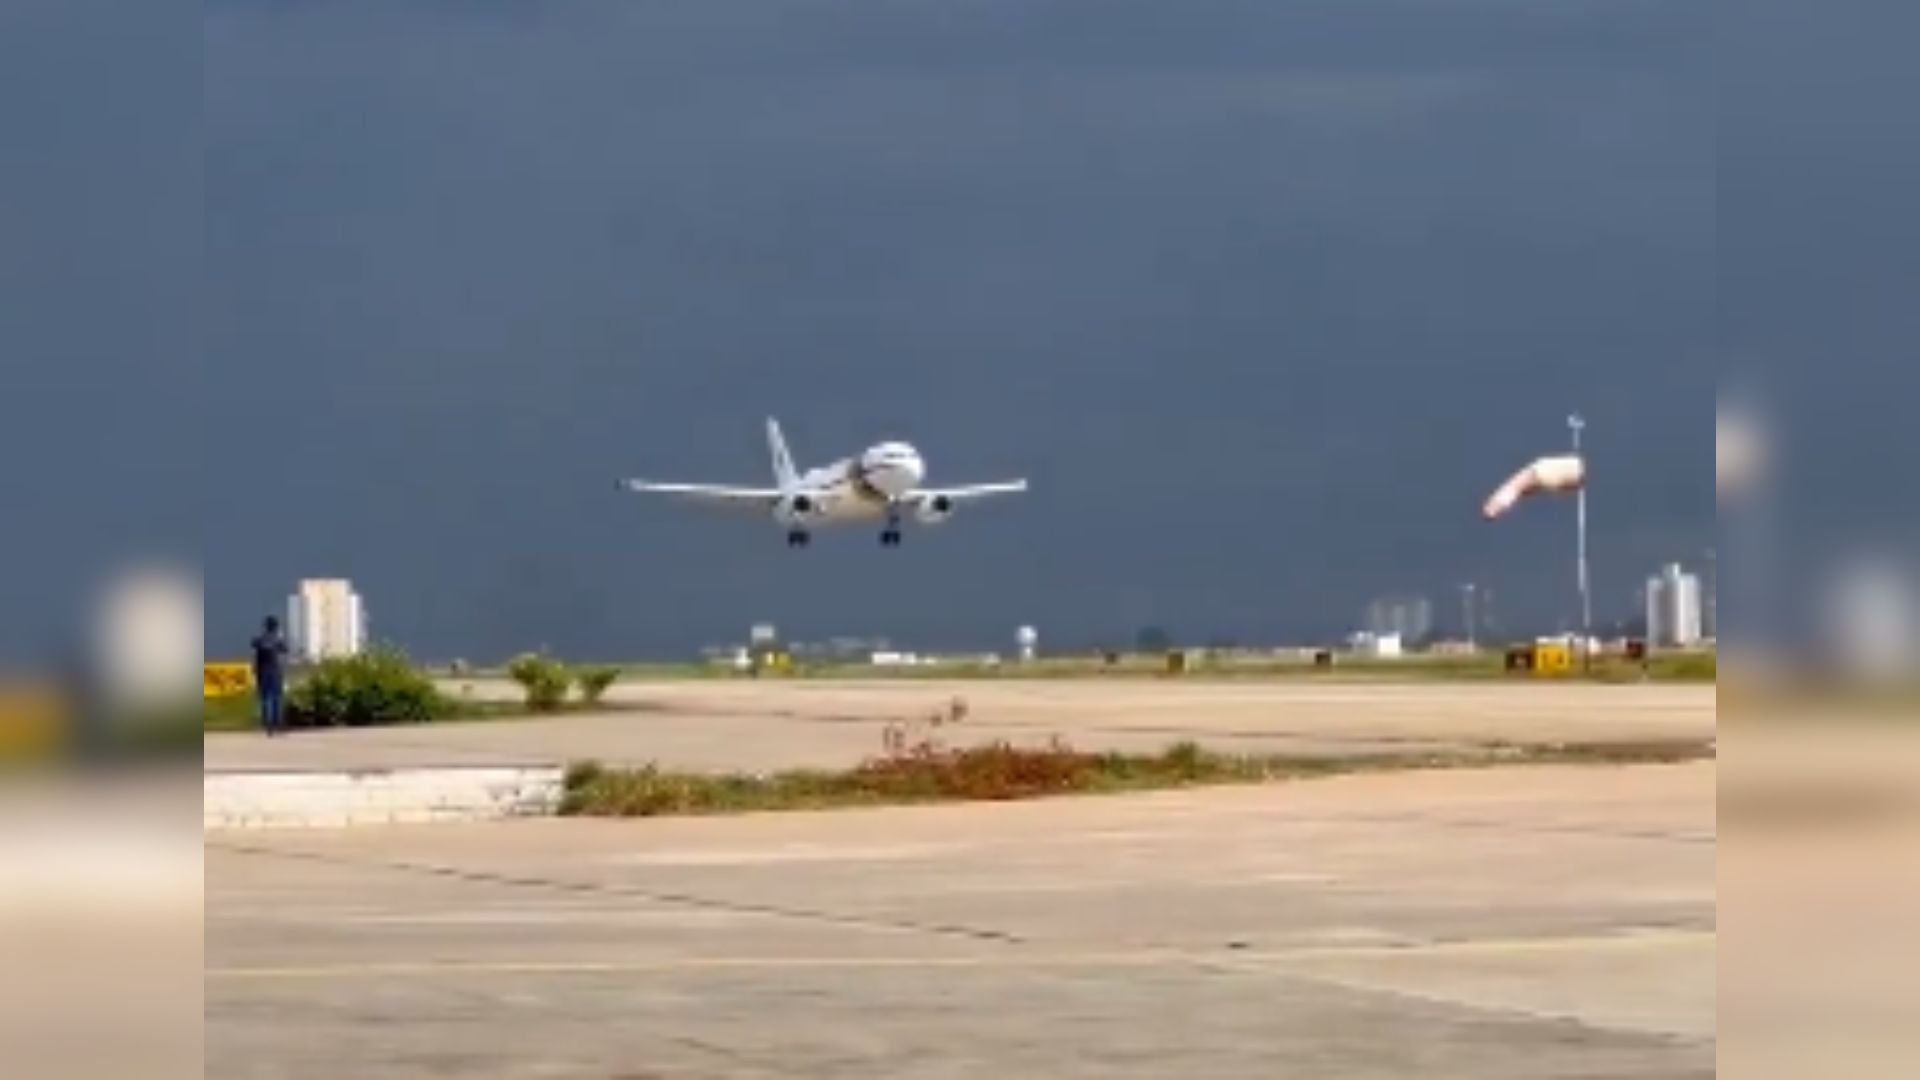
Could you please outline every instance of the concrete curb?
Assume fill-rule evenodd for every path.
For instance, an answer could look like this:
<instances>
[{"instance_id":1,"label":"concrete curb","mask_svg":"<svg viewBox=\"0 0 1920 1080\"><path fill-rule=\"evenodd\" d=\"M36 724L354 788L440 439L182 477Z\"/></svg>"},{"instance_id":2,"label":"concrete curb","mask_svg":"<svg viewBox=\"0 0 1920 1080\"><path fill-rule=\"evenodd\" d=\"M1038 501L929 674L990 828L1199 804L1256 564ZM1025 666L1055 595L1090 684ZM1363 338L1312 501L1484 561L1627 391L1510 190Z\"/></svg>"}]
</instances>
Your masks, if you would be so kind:
<instances>
[{"instance_id":1,"label":"concrete curb","mask_svg":"<svg viewBox=\"0 0 1920 1080\"><path fill-rule=\"evenodd\" d=\"M203 789L203 831L285 828L328 828L442 822L474 822L553 815L562 796L564 769L558 766L419 768L344 772L246 772L206 774Z\"/></svg>"}]
</instances>

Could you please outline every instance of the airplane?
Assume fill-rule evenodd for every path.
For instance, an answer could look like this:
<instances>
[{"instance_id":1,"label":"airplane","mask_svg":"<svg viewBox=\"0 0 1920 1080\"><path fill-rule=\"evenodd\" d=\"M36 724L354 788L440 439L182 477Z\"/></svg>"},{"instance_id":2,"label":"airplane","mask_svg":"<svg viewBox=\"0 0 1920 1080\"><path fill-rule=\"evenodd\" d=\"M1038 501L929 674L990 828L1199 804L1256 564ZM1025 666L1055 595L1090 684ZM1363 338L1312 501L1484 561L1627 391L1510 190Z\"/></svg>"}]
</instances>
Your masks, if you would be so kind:
<instances>
[{"instance_id":1,"label":"airplane","mask_svg":"<svg viewBox=\"0 0 1920 1080\"><path fill-rule=\"evenodd\" d=\"M852 457L802 473L797 470L778 421L770 417L766 427L776 487L761 488L623 480L620 489L633 493L661 495L701 504L765 512L786 529L789 548L808 547L813 526L864 520L884 520L881 546L896 547L902 543L902 523L907 517L928 526L947 522L960 504L993 496L1026 492L1026 480L939 488L921 487L926 475L926 462L915 446L899 441L881 442Z\"/></svg>"}]
</instances>

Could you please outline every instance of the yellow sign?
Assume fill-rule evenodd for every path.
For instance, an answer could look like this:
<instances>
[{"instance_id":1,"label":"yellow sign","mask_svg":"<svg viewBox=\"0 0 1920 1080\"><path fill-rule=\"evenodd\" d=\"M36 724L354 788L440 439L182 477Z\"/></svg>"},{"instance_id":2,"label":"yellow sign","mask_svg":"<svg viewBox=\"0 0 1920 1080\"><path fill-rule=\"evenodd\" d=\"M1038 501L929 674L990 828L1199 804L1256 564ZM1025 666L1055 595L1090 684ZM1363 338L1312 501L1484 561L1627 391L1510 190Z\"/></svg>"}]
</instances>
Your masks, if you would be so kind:
<instances>
[{"instance_id":1,"label":"yellow sign","mask_svg":"<svg viewBox=\"0 0 1920 1080\"><path fill-rule=\"evenodd\" d=\"M1573 669L1573 651L1570 646L1563 644L1549 644L1543 643L1536 646L1534 660L1534 671L1539 676L1557 676L1570 674Z\"/></svg>"},{"instance_id":2,"label":"yellow sign","mask_svg":"<svg viewBox=\"0 0 1920 1080\"><path fill-rule=\"evenodd\" d=\"M53 690L0 685L0 764L43 760L59 746L67 714L67 704Z\"/></svg>"},{"instance_id":3,"label":"yellow sign","mask_svg":"<svg viewBox=\"0 0 1920 1080\"><path fill-rule=\"evenodd\" d=\"M782 675L792 674L794 664L792 654L782 651L771 651L756 655L754 670L756 674L767 673Z\"/></svg>"},{"instance_id":4,"label":"yellow sign","mask_svg":"<svg viewBox=\"0 0 1920 1080\"><path fill-rule=\"evenodd\" d=\"M251 693L254 687L251 666L246 663L208 663L203 666L203 698L208 699L232 697Z\"/></svg>"}]
</instances>

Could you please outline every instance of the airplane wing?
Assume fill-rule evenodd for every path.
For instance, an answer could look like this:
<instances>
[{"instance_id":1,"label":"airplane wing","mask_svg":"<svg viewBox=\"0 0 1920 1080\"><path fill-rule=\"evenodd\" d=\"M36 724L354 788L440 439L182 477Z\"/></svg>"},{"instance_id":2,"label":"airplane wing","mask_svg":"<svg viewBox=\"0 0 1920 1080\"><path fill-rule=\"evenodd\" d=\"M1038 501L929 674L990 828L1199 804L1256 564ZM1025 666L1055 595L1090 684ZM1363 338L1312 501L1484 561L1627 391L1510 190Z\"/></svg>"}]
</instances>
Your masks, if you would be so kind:
<instances>
[{"instance_id":1,"label":"airplane wing","mask_svg":"<svg viewBox=\"0 0 1920 1080\"><path fill-rule=\"evenodd\" d=\"M672 483L657 483L638 480L625 480L620 483L620 488L633 493L659 495L706 505L756 510L770 510L783 495L778 489L748 488L718 485Z\"/></svg>"},{"instance_id":2,"label":"airplane wing","mask_svg":"<svg viewBox=\"0 0 1920 1080\"><path fill-rule=\"evenodd\" d=\"M944 499L953 502L961 502L1001 495L1025 493L1029 488L1025 479L1013 481L959 486L939 489L922 489L915 492L913 497L922 500Z\"/></svg>"}]
</instances>

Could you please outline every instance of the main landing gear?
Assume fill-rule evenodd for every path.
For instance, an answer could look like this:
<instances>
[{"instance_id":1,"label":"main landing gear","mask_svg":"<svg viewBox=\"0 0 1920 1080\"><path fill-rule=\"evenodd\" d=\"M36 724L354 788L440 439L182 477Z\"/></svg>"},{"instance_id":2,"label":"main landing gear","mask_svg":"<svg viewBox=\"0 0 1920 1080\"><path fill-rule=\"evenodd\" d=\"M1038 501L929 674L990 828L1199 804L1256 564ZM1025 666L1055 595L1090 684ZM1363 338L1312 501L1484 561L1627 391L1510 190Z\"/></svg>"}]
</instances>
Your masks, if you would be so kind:
<instances>
[{"instance_id":1,"label":"main landing gear","mask_svg":"<svg viewBox=\"0 0 1920 1080\"><path fill-rule=\"evenodd\" d=\"M810 544L810 534L804 530L792 530L787 535L787 545L791 548L804 548Z\"/></svg>"},{"instance_id":2,"label":"main landing gear","mask_svg":"<svg viewBox=\"0 0 1920 1080\"><path fill-rule=\"evenodd\" d=\"M890 527L880 534L880 542L883 547L897 547L901 545L903 538L902 532L897 528Z\"/></svg>"}]
</instances>

